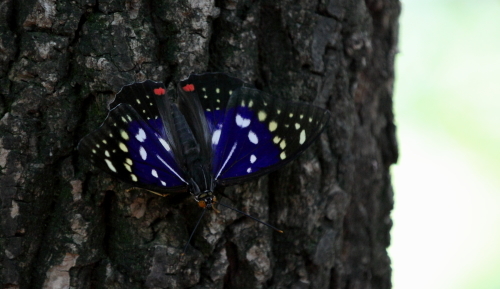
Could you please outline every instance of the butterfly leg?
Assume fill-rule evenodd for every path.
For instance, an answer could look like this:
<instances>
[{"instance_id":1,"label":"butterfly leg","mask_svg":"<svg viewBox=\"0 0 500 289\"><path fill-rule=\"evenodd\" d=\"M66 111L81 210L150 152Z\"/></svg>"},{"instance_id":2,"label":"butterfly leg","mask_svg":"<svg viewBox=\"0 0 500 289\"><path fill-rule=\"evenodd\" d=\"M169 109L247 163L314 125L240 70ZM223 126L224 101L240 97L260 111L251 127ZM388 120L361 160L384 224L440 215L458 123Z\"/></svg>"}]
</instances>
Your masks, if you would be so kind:
<instances>
[{"instance_id":1,"label":"butterfly leg","mask_svg":"<svg viewBox=\"0 0 500 289\"><path fill-rule=\"evenodd\" d=\"M212 209L217 213L221 213L221 211L216 208L216 206L217 200L215 196L213 196L213 200Z\"/></svg>"},{"instance_id":2,"label":"butterfly leg","mask_svg":"<svg viewBox=\"0 0 500 289\"><path fill-rule=\"evenodd\" d=\"M148 190L147 191L162 197L166 197L170 195L171 194L162 194L154 191ZM143 188L133 187L128 189L124 192L127 192L128 194L129 191L138 189L142 189Z\"/></svg>"},{"instance_id":3,"label":"butterfly leg","mask_svg":"<svg viewBox=\"0 0 500 289\"><path fill-rule=\"evenodd\" d=\"M152 193L162 197L166 197L170 195L171 194L163 194L149 190L146 190Z\"/></svg>"}]
</instances>

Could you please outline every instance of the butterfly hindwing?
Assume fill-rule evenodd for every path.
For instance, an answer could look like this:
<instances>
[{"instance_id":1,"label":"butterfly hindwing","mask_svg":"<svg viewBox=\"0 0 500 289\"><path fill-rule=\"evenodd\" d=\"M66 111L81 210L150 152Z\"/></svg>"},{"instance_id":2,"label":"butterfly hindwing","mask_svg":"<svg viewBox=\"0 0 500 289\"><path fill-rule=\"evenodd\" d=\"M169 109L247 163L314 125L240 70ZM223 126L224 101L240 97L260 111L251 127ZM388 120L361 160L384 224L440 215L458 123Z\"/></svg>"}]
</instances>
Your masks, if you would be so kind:
<instances>
[{"instance_id":1,"label":"butterfly hindwing","mask_svg":"<svg viewBox=\"0 0 500 289\"><path fill-rule=\"evenodd\" d=\"M251 178L266 174L280 167L294 159L314 141L324 129L330 115L329 111L307 104L282 101L256 89L241 87L234 92L228 103L224 119L220 128L213 131L212 142L214 154L213 159L213 173L218 184L229 185L245 181Z\"/></svg>"}]
</instances>

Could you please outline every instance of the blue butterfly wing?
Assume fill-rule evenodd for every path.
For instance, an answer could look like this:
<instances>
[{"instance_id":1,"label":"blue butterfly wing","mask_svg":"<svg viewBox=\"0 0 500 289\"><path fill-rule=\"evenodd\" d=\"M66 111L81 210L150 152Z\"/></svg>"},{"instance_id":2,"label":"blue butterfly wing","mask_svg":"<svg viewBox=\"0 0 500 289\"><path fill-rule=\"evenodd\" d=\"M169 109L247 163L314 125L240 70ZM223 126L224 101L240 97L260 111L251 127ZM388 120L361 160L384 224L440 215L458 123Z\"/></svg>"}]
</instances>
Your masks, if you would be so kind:
<instances>
[{"instance_id":1,"label":"blue butterfly wing","mask_svg":"<svg viewBox=\"0 0 500 289\"><path fill-rule=\"evenodd\" d=\"M236 184L272 172L294 159L309 146L320 134L324 129L330 117L330 113L323 109L304 103L282 101L256 89L242 87L233 92L228 102L222 124L212 133L213 161L213 173L218 183L224 185Z\"/></svg>"},{"instance_id":2,"label":"blue butterfly wing","mask_svg":"<svg viewBox=\"0 0 500 289\"><path fill-rule=\"evenodd\" d=\"M143 83L137 83L124 87L112 104L113 109L109 112L108 116L100 128L84 137L79 144L78 148L81 154L88 159L92 164L126 182L135 186L158 192L179 192L186 191L186 179L185 170L179 165L178 158L179 153L175 153L175 130L169 127L165 127L165 121L162 117L162 112L158 112L158 107L170 106L169 100L164 100L165 92L163 84L148 81ZM164 117L168 118L170 110L163 108L166 112ZM162 97L162 99L155 100L155 97Z\"/></svg>"},{"instance_id":3,"label":"blue butterfly wing","mask_svg":"<svg viewBox=\"0 0 500 289\"><path fill-rule=\"evenodd\" d=\"M322 132L330 116L329 111L304 103L294 103L279 100L261 91L246 87L241 80L222 73L207 73L198 75L192 75L187 79L180 82L178 87L181 94L180 101L180 109L186 117L202 148L202 156L207 160L211 160L212 173L218 184L223 185L229 185L243 182L249 179L269 173L294 159L312 143Z\"/></svg>"}]
</instances>

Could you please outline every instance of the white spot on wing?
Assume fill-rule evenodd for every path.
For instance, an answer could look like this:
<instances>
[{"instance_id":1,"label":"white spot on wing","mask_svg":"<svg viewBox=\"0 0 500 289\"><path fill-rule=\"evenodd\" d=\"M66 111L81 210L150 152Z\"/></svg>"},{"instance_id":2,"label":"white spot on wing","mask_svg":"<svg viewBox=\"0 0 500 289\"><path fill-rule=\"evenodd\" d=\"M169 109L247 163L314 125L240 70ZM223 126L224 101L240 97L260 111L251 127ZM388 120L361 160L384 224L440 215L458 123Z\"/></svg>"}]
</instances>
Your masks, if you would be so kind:
<instances>
[{"instance_id":1,"label":"white spot on wing","mask_svg":"<svg viewBox=\"0 0 500 289\"><path fill-rule=\"evenodd\" d=\"M146 136L145 131L141 128L139 128L138 132L135 136L136 139L140 142L144 142L146 138Z\"/></svg>"},{"instance_id":2,"label":"white spot on wing","mask_svg":"<svg viewBox=\"0 0 500 289\"><path fill-rule=\"evenodd\" d=\"M110 157L110 154L108 150L105 150L105 155L106 157Z\"/></svg>"},{"instance_id":3,"label":"white spot on wing","mask_svg":"<svg viewBox=\"0 0 500 289\"><path fill-rule=\"evenodd\" d=\"M299 123L295 123L295 127L297 130L300 129L300 124Z\"/></svg>"},{"instance_id":4,"label":"white spot on wing","mask_svg":"<svg viewBox=\"0 0 500 289\"><path fill-rule=\"evenodd\" d=\"M146 160L147 158L147 153L145 149L141 146L140 145L139 151L140 155L143 160Z\"/></svg>"},{"instance_id":5,"label":"white spot on wing","mask_svg":"<svg viewBox=\"0 0 500 289\"><path fill-rule=\"evenodd\" d=\"M213 145L217 145L220 139L221 131L219 128L218 130L214 131L212 138L212 143Z\"/></svg>"},{"instance_id":6,"label":"white spot on wing","mask_svg":"<svg viewBox=\"0 0 500 289\"><path fill-rule=\"evenodd\" d=\"M152 176L155 176L153 177L158 178L158 175L156 170L154 169L153 168L151 172Z\"/></svg>"},{"instance_id":7,"label":"white spot on wing","mask_svg":"<svg viewBox=\"0 0 500 289\"><path fill-rule=\"evenodd\" d=\"M257 157L256 156L252 154L250 157L250 161L252 164L256 162L255 161L257 160Z\"/></svg>"},{"instance_id":8,"label":"white spot on wing","mask_svg":"<svg viewBox=\"0 0 500 289\"><path fill-rule=\"evenodd\" d=\"M252 171L253 170L249 167L247 170L247 173L251 173Z\"/></svg>"},{"instance_id":9,"label":"white spot on wing","mask_svg":"<svg viewBox=\"0 0 500 289\"><path fill-rule=\"evenodd\" d=\"M172 172L181 180L185 183L187 184L187 183L176 171L171 168L173 167L170 167L166 161L162 159L159 155L156 155L159 160Z\"/></svg>"},{"instance_id":10,"label":"white spot on wing","mask_svg":"<svg viewBox=\"0 0 500 289\"><path fill-rule=\"evenodd\" d=\"M254 144L258 144L259 141L257 136L253 131L249 131L248 136L248 137L251 143L252 142Z\"/></svg>"},{"instance_id":11,"label":"white spot on wing","mask_svg":"<svg viewBox=\"0 0 500 289\"><path fill-rule=\"evenodd\" d=\"M251 121L252 120L244 118L239 114L237 114L236 117L236 123L239 127L244 128L248 127L250 125Z\"/></svg>"},{"instance_id":12,"label":"white spot on wing","mask_svg":"<svg viewBox=\"0 0 500 289\"><path fill-rule=\"evenodd\" d=\"M162 138L158 138L160 142L165 149L170 152L171 150L171 149L168 143Z\"/></svg>"},{"instance_id":13,"label":"white spot on wing","mask_svg":"<svg viewBox=\"0 0 500 289\"><path fill-rule=\"evenodd\" d=\"M217 174L215 178L217 181L217 179L224 168L234 152L234 150L235 150L237 146L237 142L235 142L229 154L221 168Z\"/></svg>"}]
</instances>

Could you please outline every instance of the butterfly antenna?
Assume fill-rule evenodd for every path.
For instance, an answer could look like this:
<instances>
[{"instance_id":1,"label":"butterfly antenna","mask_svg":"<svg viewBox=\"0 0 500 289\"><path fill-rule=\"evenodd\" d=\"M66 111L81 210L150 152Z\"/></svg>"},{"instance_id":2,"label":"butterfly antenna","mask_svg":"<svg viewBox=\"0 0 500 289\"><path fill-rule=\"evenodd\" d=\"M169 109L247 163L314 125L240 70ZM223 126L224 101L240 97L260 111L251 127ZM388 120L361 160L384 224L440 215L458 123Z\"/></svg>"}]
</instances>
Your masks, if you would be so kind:
<instances>
[{"instance_id":1,"label":"butterfly antenna","mask_svg":"<svg viewBox=\"0 0 500 289\"><path fill-rule=\"evenodd\" d=\"M283 231L271 225L256 218L242 211L232 207L224 204L220 202L217 204L219 204L225 207L242 214L258 222L271 228L280 233L283 233Z\"/></svg>"},{"instance_id":2,"label":"butterfly antenna","mask_svg":"<svg viewBox=\"0 0 500 289\"><path fill-rule=\"evenodd\" d=\"M194 234L202 219L206 211L206 207L204 208L203 209L202 214L200 216L189 238L189 239L186 244L184 248L183 253L182 252L181 256L185 255L187 248L190 243L191 240L194 235Z\"/></svg>"}]
</instances>

